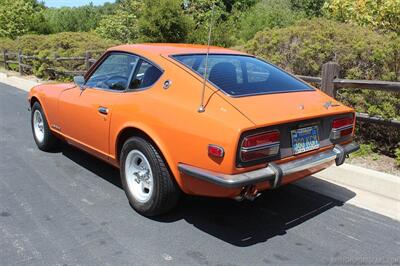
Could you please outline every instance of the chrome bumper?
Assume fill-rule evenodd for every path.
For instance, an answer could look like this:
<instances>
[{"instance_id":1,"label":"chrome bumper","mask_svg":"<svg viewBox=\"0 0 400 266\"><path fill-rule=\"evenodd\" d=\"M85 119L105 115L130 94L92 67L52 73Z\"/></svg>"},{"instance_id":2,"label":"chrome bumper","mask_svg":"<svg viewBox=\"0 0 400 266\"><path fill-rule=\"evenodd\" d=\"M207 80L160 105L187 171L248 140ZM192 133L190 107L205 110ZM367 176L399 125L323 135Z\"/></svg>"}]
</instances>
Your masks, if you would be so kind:
<instances>
[{"instance_id":1,"label":"chrome bumper","mask_svg":"<svg viewBox=\"0 0 400 266\"><path fill-rule=\"evenodd\" d=\"M180 163L178 166L179 171L184 174L210 182L224 187L235 188L241 187L266 181L270 181L273 189L280 186L282 179L282 177L314 167L315 167L328 162L335 161L338 166L344 163L344 161L347 155L358 150L360 146L354 142L346 145L336 145L333 149L282 164L269 163L267 167L253 171L232 175L219 173L206 170L196 167Z\"/></svg>"}]
</instances>

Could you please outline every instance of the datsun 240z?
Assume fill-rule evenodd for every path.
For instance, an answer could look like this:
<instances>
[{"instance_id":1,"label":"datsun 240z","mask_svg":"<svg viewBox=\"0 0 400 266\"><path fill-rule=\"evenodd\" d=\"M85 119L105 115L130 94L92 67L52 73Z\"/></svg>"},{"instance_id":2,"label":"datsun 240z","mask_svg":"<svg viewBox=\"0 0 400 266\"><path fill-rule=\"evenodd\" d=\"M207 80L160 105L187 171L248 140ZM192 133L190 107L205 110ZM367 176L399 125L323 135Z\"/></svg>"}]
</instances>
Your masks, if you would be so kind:
<instances>
[{"instance_id":1,"label":"datsun 240z","mask_svg":"<svg viewBox=\"0 0 400 266\"><path fill-rule=\"evenodd\" d=\"M170 210L177 204L179 196L182 192L193 195L242 199L252 199L261 191L277 188L320 171L335 163L341 165L348 154L359 148L353 141L356 114L353 110L283 70L251 55L232 50L215 47L209 48L197 45L171 44L140 44L118 46L110 49L91 67L84 77L75 77L74 83L40 85L31 89L28 99L31 111L31 123L34 139L40 150L50 151L61 139L119 168L123 186L129 201L138 212L147 216L159 215Z\"/></svg>"}]
</instances>

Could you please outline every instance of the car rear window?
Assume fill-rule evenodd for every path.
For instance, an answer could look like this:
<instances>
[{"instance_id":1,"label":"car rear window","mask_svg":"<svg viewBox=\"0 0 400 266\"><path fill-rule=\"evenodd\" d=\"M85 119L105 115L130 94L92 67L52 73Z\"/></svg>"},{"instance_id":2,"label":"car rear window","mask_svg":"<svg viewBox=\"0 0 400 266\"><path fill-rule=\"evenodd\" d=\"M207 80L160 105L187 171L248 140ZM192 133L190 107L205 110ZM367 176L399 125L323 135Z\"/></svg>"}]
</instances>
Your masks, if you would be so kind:
<instances>
[{"instance_id":1,"label":"car rear window","mask_svg":"<svg viewBox=\"0 0 400 266\"><path fill-rule=\"evenodd\" d=\"M315 90L310 86L271 64L256 58L250 56L240 55L233 55L209 54L208 61L207 79L227 94L234 96L245 96L262 94L288 92L307 91ZM176 55L172 57L190 68L204 77L206 54L187 54L185 55Z\"/></svg>"}]
</instances>

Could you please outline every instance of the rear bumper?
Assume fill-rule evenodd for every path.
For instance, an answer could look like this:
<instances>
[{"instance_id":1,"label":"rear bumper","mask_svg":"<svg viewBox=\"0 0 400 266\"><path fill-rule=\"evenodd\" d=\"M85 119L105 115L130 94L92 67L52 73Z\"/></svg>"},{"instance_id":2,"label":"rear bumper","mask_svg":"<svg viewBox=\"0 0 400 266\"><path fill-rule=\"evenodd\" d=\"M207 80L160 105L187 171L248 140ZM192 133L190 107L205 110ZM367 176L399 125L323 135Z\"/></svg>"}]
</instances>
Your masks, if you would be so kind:
<instances>
[{"instance_id":1,"label":"rear bumper","mask_svg":"<svg viewBox=\"0 0 400 266\"><path fill-rule=\"evenodd\" d=\"M260 169L238 174L229 175L206 170L196 167L180 163L177 167L181 173L213 183L223 187L232 188L237 188L266 181L270 181L272 184L272 189L280 186L283 177L295 173L333 161L335 161L338 166L344 163L344 161L347 155L358 150L360 146L354 142L346 145L337 145L332 149L299 159L281 164L269 163L267 167Z\"/></svg>"}]
</instances>

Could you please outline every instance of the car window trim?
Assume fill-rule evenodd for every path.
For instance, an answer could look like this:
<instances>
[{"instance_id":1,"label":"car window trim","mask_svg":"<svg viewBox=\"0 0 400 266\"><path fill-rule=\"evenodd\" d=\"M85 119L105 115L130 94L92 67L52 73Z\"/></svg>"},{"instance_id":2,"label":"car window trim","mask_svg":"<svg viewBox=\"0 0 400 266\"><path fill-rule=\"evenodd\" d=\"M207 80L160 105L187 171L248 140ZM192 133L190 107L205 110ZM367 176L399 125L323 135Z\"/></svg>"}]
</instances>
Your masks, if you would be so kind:
<instances>
[{"instance_id":1,"label":"car window trim","mask_svg":"<svg viewBox=\"0 0 400 266\"><path fill-rule=\"evenodd\" d=\"M255 96L261 95L276 94L288 93L301 92L312 92L316 90L314 87L292 74L286 71L280 67L272 64L262 58L251 55L246 54L216 53L209 53L209 55L218 55L237 56L241 56L254 58L259 60L271 66L280 70L302 83L309 87L309 90L304 90L282 91L266 92L256 93L252 93L237 95L233 95L226 92L214 83L207 78L207 82L213 86L219 91L225 95L233 98L237 98ZM197 71L190 67L186 65L174 57L179 56L192 56L201 55L205 57L206 53L180 53L178 54L170 54L169 57L174 61L188 69L202 79L205 77Z\"/></svg>"},{"instance_id":2,"label":"car window trim","mask_svg":"<svg viewBox=\"0 0 400 266\"><path fill-rule=\"evenodd\" d=\"M84 85L85 89L90 88L94 89L119 93L124 93L140 91L148 89L152 87L160 80L164 73L164 69L160 67L160 66L149 59L146 58L138 54L130 52L122 51L116 51L112 50L114 51L106 51L100 58L93 66L93 68L90 68L88 72L84 75L85 81ZM111 89L107 89L95 87L86 87L86 84L89 79L102 63L112 54L125 54L134 56L138 57L138 62L135 67L131 72L130 77L128 81L128 85L126 89L120 91ZM138 89L129 89L129 86L132 81L133 76L134 78L134 73L137 73L140 61L144 61L156 67L156 68L160 70L161 74L159 78L150 86Z\"/></svg>"}]
</instances>

